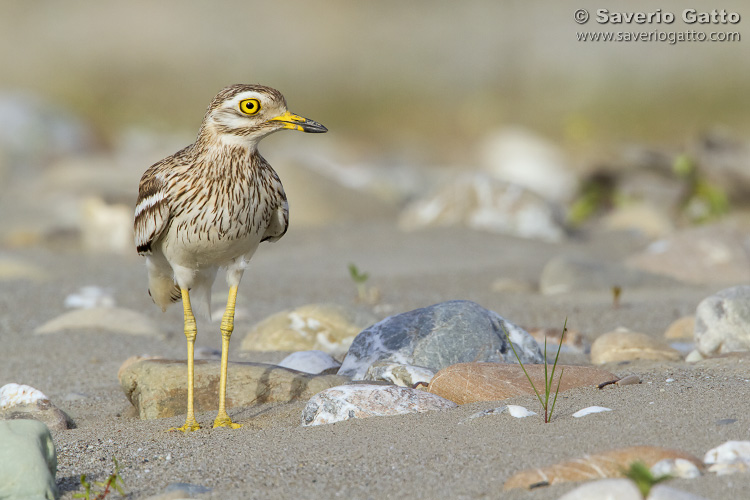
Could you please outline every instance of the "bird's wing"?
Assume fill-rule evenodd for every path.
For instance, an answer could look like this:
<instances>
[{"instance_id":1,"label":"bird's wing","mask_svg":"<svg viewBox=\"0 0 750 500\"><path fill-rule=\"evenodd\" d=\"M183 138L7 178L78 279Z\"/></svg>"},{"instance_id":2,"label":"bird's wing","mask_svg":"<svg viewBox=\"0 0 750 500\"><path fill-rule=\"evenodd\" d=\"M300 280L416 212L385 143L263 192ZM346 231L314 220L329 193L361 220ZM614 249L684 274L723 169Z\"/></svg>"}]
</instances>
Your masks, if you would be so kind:
<instances>
[{"instance_id":1,"label":"bird's wing","mask_svg":"<svg viewBox=\"0 0 750 500\"><path fill-rule=\"evenodd\" d=\"M274 242L281 238L287 231L289 222L288 204L285 192L278 176L273 171L271 182L268 186L268 193L271 199L275 202L275 206L272 210L270 219L263 235L261 241L267 241Z\"/></svg>"},{"instance_id":2,"label":"bird's wing","mask_svg":"<svg viewBox=\"0 0 750 500\"><path fill-rule=\"evenodd\" d=\"M167 185L164 181L162 175L156 168L158 164L146 171L139 184L139 194L135 209L134 223L135 243L139 255L150 255L152 250L151 246L159 237L168 225L170 216L170 209L167 195Z\"/></svg>"}]
</instances>

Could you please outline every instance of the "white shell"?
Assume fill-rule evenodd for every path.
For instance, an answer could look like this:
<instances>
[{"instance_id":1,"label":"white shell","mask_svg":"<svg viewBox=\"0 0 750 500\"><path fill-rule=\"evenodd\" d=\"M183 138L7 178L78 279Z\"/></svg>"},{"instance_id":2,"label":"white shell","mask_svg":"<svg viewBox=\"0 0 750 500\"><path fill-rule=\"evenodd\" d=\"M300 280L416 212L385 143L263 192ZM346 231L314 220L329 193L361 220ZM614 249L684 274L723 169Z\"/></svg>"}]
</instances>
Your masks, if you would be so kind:
<instances>
[{"instance_id":1,"label":"white shell","mask_svg":"<svg viewBox=\"0 0 750 500\"><path fill-rule=\"evenodd\" d=\"M48 400L49 398L40 391L27 385L13 383L9 383L0 388L0 408L6 408L19 405L31 404L43 400Z\"/></svg>"},{"instance_id":2,"label":"white shell","mask_svg":"<svg viewBox=\"0 0 750 500\"><path fill-rule=\"evenodd\" d=\"M571 415L575 418L579 418L591 414L595 413L612 411L611 409L603 407L597 406L592 406L580 410Z\"/></svg>"},{"instance_id":3,"label":"white shell","mask_svg":"<svg viewBox=\"0 0 750 500\"><path fill-rule=\"evenodd\" d=\"M536 413L527 409L524 407L516 405L508 405L507 407L508 413L512 416L516 418L524 418L529 416L536 415Z\"/></svg>"}]
</instances>

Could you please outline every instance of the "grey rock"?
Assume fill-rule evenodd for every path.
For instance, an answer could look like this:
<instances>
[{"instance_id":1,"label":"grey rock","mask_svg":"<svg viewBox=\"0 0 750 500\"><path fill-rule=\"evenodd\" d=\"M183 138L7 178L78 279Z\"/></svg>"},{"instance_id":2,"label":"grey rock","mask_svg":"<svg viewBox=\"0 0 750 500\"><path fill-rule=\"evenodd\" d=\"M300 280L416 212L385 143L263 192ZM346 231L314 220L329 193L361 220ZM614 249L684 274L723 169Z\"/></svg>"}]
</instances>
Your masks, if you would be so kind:
<instances>
[{"instance_id":1,"label":"grey rock","mask_svg":"<svg viewBox=\"0 0 750 500\"><path fill-rule=\"evenodd\" d=\"M389 385L354 384L333 387L319 393L312 397L308 402L302 414L302 426L309 426L327 424L357 418L364 418L378 416L388 416L437 410L455 408L456 404L439 396L424 391Z\"/></svg>"},{"instance_id":2,"label":"grey rock","mask_svg":"<svg viewBox=\"0 0 750 500\"><path fill-rule=\"evenodd\" d=\"M378 361L389 361L424 367L436 371L456 363L477 361L498 362L517 362L503 329L506 329L523 363L542 363L542 355L537 343L526 331L496 314L471 301L449 301L389 317L361 332L354 340L338 373L359 380L363 379L370 365Z\"/></svg>"},{"instance_id":3,"label":"grey rock","mask_svg":"<svg viewBox=\"0 0 750 500\"><path fill-rule=\"evenodd\" d=\"M5 499L42 500L52 500L58 497L55 479L57 468L57 460L55 446L48 428L41 422L30 420L12 420L8 421L0 421L0 498Z\"/></svg>"},{"instance_id":4,"label":"grey rock","mask_svg":"<svg viewBox=\"0 0 750 500\"><path fill-rule=\"evenodd\" d=\"M578 291L601 291L609 294L614 286L619 286L625 290L637 288L653 287L674 285L679 284L675 280L648 272L630 268L617 263L605 262L586 257L562 255L552 258L544 267L540 277L540 290L543 294L548 295Z\"/></svg>"},{"instance_id":5,"label":"grey rock","mask_svg":"<svg viewBox=\"0 0 750 500\"><path fill-rule=\"evenodd\" d=\"M750 286L743 285L722 290L700 302L696 310L695 321L695 341L697 350L703 355L707 356L737 351L750 351Z\"/></svg>"}]
</instances>

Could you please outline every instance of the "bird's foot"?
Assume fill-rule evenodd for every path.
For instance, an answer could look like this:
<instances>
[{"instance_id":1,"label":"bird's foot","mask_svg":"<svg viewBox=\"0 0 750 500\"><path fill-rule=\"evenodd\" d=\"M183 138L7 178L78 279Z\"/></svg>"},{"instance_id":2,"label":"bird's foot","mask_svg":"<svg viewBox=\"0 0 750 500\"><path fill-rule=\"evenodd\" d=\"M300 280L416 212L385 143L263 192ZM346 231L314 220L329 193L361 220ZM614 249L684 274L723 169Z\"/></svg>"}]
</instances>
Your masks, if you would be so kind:
<instances>
[{"instance_id":1,"label":"bird's foot","mask_svg":"<svg viewBox=\"0 0 750 500\"><path fill-rule=\"evenodd\" d=\"M221 427L225 427L233 429L237 429L243 426L242 424L234 423L228 415L220 415L216 417L213 426L213 428Z\"/></svg>"},{"instance_id":2,"label":"bird's foot","mask_svg":"<svg viewBox=\"0 0 750 500\"><path fill-rule=\"evenodd\" d=\"M189 432L195 431L200 429L200 426L197 421L193 418L188 418L183 426L179 427L173 427L167 430L168 432L175 431L180 431L186 434Z\"/></svg>"}]
</instances>

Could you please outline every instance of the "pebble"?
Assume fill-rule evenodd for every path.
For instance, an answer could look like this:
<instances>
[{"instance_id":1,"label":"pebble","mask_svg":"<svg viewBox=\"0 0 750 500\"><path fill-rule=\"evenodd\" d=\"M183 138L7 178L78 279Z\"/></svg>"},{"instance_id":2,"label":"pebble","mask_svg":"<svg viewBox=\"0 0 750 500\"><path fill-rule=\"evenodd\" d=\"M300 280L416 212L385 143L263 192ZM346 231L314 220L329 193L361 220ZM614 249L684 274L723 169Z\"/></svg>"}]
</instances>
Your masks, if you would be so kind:
<instances>
[{"instance_id":1,"label":"pebble","mask_svg":"<svg viewBox=\"0 0 750 500\"><path fill-rule=\"evenodd\" d=\"M290 354L277 364L281 367L291 369L306 373L314 374L318 374L326 370L339 368L341 364L328 354L319 350L308 350L295 352Z\"/></svg>"},{"instance_id":2,"label":"pebble","mask_svg":"<svg viewBox=\"0 0 750 500\"><path fill-rule=\"evenodd\" d=\"M523 128L509 127L492 131L483 139L479 147L481 167L496 179L523 186L546 199L565 204L573 199L578 186L578 180L562 150L555 144Z\"/></svg>"},{"instance_id":3,"label":"pebble","mask_svg":"<svg viewBox=\"0 0 750 500\"><path fill-rule=\"evenodd\" d=\"M85 309L89 309L97 307L115 307L115 302L111 290L96 286L85 286L80 288L78 292L68 295L65 299L64 306L68 308Z\"/></svg>"},{"instance_id":4,"label":"pebble","mask_svg":"<svg viewBox=\"0 0 750 500\"><path fill-rule=\"evenodd\" d=\"M525 373L519 364L487 363L459 363L440 370L433 378L428 386L427 390L461 405L481 401L491 401L502 400L521 395L534 394L534 390L529 383L526 373L530 376L537 390L544 392L545 377L543 364L527 364ZM564 392L573 388L585 386L596 387L603 382L618 379L615 375L607 371L588 366L557 365L552 385L556 389L560 380L559 392ZM562 379L559 373L563 373Z\"/></svg>"},{"instance_id":5,"label":"pebble","mask_svg":"<svg viewBox=\"0 0 750 500\"><path fill-rule=\"evenodd\" d=\"M731 352L750 350L750 296L750 286L745 285L724 289L702 300L697 307L695 318L695 340L697 350L704 356L709 356Z\"/></svg>"},{"instance_id":6,"label":"pebble","mask_svg":"<svg viewBox=\"0 0 750 500\"><path fill-rule=\"evenodd\" d=\"M57 455L50 431L44 423L32 420L18 419L12 420L0 421L0 499L50 499L59 498L55 480L57 469Z\"/></svg>"},{"instance_id":7,"label":"pebble","mask_svg":"<svg viewBox=\"0 0 750 500\"><path fill-rule=\"evenodd\" d=\"M750 470L750 441L728 441L708 451L704 457L704 463L709 466L708 470L719 475L727 475Z\"/></svg>"},{"instance_id":8,"label":"pebble","mask_svg":"<svg viewBox=\"0 0 750 500\"><path fill-rule=\"evenodd\" d=\"M598 364L613 362L640 360L665 361L679 361L683 359L680 352L672 348L664 341L642 333L632 332L625 329L619 329L614 331L603 334L594 341L591 348L591 363Z\"/></svg>"},{"instance_id":9,"label":"pebble","mask_svg":"<svg viewBox=\"0 0 750 500\"><path fill-rule=\"evenodd\" d=\"M308 402L302 414L302 426L311 426L334 423L355 418L365 418L379 416L388 416L454 408L456 404L438 396L422 391L409 388L387 385L354 384L334 387L323 391L313 396Z\"/></svg>"},{"instance_id":10,"label":"pebble","mask_svg":"<svg viewBox=\"0 0 750 500\"><path fill-rule=\"evenodd\" d=\"M508 405L507 410L510 415L516 418L523 418L535 415L537 415L537 413L529 410L524 407L516 405Z\"/></svg>"},{"instance_id":11,"label":"pebble","mask_svg":"<svg viewBox=\"0 0 750 500\"><path fill-rule=\"evenodd\" d=\"M654 477L666 476L689 479L696 478L702 475L702 470L693 463L692 461L680 458L670 458L668 459L661 460L653 465L650 469Z\"/></svg>"},{"instance_id":12,"label":"pebble","mask_svg":"<svg viewBox=\"0 0 750 500\"><path fill-rule=\"evenodd\" d=\"M25 419L41 421L50 429L54 431L66 430L75 427L73 420L64 412L51 403L48 397L38 390L27 385L9 383L0 388L0 420Z\"/></svg>"},{"instance_id":13,"label":"pebble","mask_svg":"<svg viewBox=\"0 0 750 500\"><path fill-rule=\"evenodd\" d=\"M376 318L364 309L349 308L334 304L311 304L277 313L265 319L253 327L246 335L241 344L240 349L246 351L290 351L321 350L335 357L345 354L355 337L365 328L376 322Z\"/></svg>"},{"instance_id":14,"label":"pebble","mask_svg":"<svg viewBox=\"0 0 750 500\"><path fill-rule=\"evenodd\" d=\"M634 482L628 479L611 478L592 481L581 485L561 496L558 500L644 500L640 491Z\"/></svg>"},{"instance_id":15,"label":"pebble","mask_svg":"<svg viewBox=\"0 0 750 500\"><path fill-rule=\"evenodd\" d=\"M505 363L516 363L516 358L502 328L506 329L523 363L541 363L542 357L538 345L527 332L497 314L469 301L449 301L389 317L361 332L354 340L338 373L359 380L363 379L370 365L378 361L391 361L424 367L436 372L452 364L473 361L485 361Z\"/></svg>"},{"instance_id":16,"label":"pebble","mask_svg":"<svg viewBox=\"0 0 750 500\"><path fill-rule=\"evenodd\" d=\"M498 180L484 173L468 173L449 180L440 185L431 193L409 204L400 215L398 223L401 230L410 231L430 227L463 226L478 230L523 238L537 239L552 242L562 241L565 236L561 211L537 194L519 185Z\"/></svg>"},{"instance_id":17,"label":"pebble","mask_svg":"<svg viewBox=\"0 0 750 500\"><path fill-rule=\"evenodd\" d=\"M398 386L407 387L413 387L418 383L427 385L435 375L435 371L423 367L387 361L379 361L370 365L364 377L364 380L389 382Z\"/></svg>"},{"instance_id":18,"label":"pebble","mask_svg":"<svg viewBox=\"0 0 750 500\"><path fill-rule=\"evenodd\" d=\"M79 220L83 249L91 252L114 253L125 255L132 255L133 243L133 208L123 204L109 204L99 197L87 197L80 202L80 210L81 214Z\"/></svg>"},{"instance_id":19,"label":"pebble","mask_svg":"<svg viewBox=\"0 0 750 500\"><path fill-rule=\"evenodd\" d=\"M664 335L665 339L676 340L693 340L694 336L695 322L695 315L689 315L680 318L672 322L668 327Z\"/></svg>"},{"instance_id":20,"label":"pebble","mask_svg":"<svg viewBox=\"0 0 750 500\"><path fill-rule=\"evenodd\" d=\"M528 469L517 473L510 477L504 484L504 490L516 488L526 488L542 483L551 485L574 481L587 481L595 479L622 477L622 471L630 466L634 461L642 461L648 468L663 459L683 459L691 462L702 470L703 464L699 459L685 452L652 446L633 446L635 447L621 448L584 456L580 458L545 467Z\"/></svg>"},{"instance_id":21,"label":"pebble","mask_svg":"<svg viewBox=\"0 0 750 500\"><path fill-rule=\"evenodd\" d=\"M63 314L51 320L35 329L34 334L47 334L68 331L102 331L112 333L149 336L163 338L163 334L154 321L142 314L132 310L114 307L95 307L87 309L76 309Z\"/></svg>"},{"instance_id":22,"label":"pebble","mask_svg":"<svg viewBox=\"0 0 750 500\"><path fill-rule=\"evenodd\" d=\"M348 382L348 378L337 375L311 375L269 364L242 362L230 362L228 369L227 392L227 408L240 407L275 402L287 402L307 399L325 389ZM185 414L187 397L186 360L141 359L121 369L118 376L121 387L141 418L146 419L162 418ZM196 360L194 366L194 398L195 412L216 410L218 406L218 391L220 372L220 360Z\"/></svg>"},{"instance_id":23,"label":"pebble","mask_svg":"<svg viewBox=\"0 0 750 500\"><path fill-rule=\"evenodd\" d=\"M709 224L679 231L665 238L654 242L644 251L629 257L626 261L627 265L637 269L664 275L685 282L696 284L716 284L746 282L750 281L750 246L744 230L721 224Z\"/></svg>"},{"instance_id":24,"label":"pebble","mask_svg":"<svg viewBox=\"0 0 750 500\"><path fill-rule=\"evenodd\" d=\"M614 209L602 218L601 223L604 229L610 231L620 231L637 232L648 238L653 239L666 236L674 231L674 224L669 214L663 209L647 201L618 204Z\"/></svg>"},{"instance_id":25,"label":"pebble","mask_svg":"<svg viewBox=\"0 0 750 500\"><path fill-rule=\"evenodd\" d=\"M591 414L605 412L609 412L613 410L605 407L596 406L592 406L579 410L571 415L575 418L580 418Z\"/></svg>"}]
</instances>

